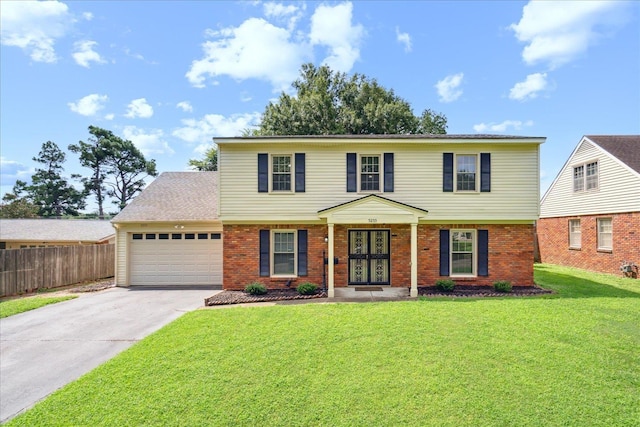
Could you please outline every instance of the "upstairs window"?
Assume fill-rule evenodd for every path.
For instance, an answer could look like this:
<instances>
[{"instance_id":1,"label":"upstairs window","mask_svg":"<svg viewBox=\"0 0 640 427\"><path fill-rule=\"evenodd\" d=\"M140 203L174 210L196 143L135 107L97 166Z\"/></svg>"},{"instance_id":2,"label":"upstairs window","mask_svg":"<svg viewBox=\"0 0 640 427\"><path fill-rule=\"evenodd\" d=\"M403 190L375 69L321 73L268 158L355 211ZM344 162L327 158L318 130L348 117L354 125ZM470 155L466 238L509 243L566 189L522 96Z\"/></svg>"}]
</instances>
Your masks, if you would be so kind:
<instances>
[{"instance_id":1,"label":"upstairs window","mask_svg":"<svg viewBox=\"0 0 640 427\"><path fill-rule=\"evenodd\" d=\"M573 169L573 192L579 192L587 190L593 190L598 189L599 183L598 161L596 161L572 167Z\"/></svg>"},{"instance_id":2,"label":"upstairs window","mask_svg":"<svg viewBox=\"0 0 640 427\"><path fill-rule=\"evenodd\" d=\"M580 219L573 219L569 221L569 244L570 248L579 249L581 248L581 226Z\"/></svg>"},{"instance_id":3,"label":"upstairs window","mask_svg":"<svg viewBox=\"0 0 640 427\"><path fill-rule=\"evenodd\" d=\"M456 191L477 191L476 182L477 184L477 155L456 155Z\"/></svg>"},{"instance_id":4,"label":"upstairs window","mask_svg":"<svg viewBox=\"0 0 640 427\"><path fill-rule=\"evenodd\" d=\"M360 190L364 192L380 191L380 156L374 155L364 155L360 157Z\"/></svg>"},{"instance_id":5,"label":"upstairs window","mask_svg":"<svg viewBox=\"0 0 640 427\"><path fill-rule=\"evenodd\" d=\"M291 155L272 155L272 191L291 191Z\"/></svg>"}]
</instances>

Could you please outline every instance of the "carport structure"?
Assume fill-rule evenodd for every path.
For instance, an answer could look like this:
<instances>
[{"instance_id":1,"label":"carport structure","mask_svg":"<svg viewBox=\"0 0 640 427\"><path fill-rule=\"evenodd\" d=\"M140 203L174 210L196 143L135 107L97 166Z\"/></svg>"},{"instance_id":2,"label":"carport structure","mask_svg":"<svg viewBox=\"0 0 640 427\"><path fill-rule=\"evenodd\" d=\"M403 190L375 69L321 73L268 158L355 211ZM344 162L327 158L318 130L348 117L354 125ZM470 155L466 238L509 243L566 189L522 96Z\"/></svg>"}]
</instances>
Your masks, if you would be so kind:
<instances>
[{"instance_id":1,"label":"carport structure","mask_svg":"<svg viewBox=\"0 0 640 427\"><path fill-rule=\"evenodd\" d=\"M164 172L112 220L116 233L116 285L121 286L185 286L204 285L222 288L222 225L218 218L217 184L218 172Z\"/></svg>"}]
</instances>

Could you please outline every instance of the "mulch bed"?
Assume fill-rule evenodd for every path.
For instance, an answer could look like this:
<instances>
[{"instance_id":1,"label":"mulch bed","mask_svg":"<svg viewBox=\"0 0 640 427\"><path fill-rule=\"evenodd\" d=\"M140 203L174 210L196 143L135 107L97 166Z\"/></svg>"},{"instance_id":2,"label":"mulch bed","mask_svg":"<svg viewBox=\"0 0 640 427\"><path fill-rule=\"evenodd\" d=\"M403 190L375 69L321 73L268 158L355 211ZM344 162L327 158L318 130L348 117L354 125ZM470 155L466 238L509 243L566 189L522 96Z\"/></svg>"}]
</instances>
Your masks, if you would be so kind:
<instances>
[{"instance_id":1,"label":"mulch bed","mask_svg":"<svg viewBox=\"0 0 640 427\"><path fill-rule=\"evenodd\" d=\"M246 303L265 302L291 300L300 300L320 298L326 298L327 296L323 291L312 295L301 295L294 289L282 289L280 290L269 290L267 294L263 295L253 295L246 293L243 291L235 291L225 290L209 298L205 299L205 305L209 306Z\"/></svg>"},{"instance_id":2,"label":"mulch bed","mask_svg":"<svg viewBox=\"0 0 640 427\"><path fill-rule=\"evenodd\" d=\"M419 287L418 292L419 296L432 297L439 297L443 296L448 297L493 297L516 296L531 296L545 294L552 294L553 291L535 286L513 286L511 293L497 292L492 286L472 286L456 285L453 291L447 292L439 290L435 286L427 287Z\"/></svg>"},{"instance_id":3,"label":"mulch bed","mask_svg":"<svg viewBox=\"0 0 640 427\"><path fill-rule=\"evenodd\" d=\"M295 289L282 289L280 290L269 290L267 294L263 295L253 295L240 291L235 291L225 290L215 295L205 299L205 306L211 306L235 304L247 303L281 301L292 300L304 300L320 298L326 298L327 296L323 291L313 295L300 295ZM553 291L533 286L514 287L511 293L496 292L491 286L456 286L452 292L444 292L439 290L434 287L418 287L419 296L430 297L490 297L521 296L529 296L554 293Z\"/></svg>"}]
</instances>

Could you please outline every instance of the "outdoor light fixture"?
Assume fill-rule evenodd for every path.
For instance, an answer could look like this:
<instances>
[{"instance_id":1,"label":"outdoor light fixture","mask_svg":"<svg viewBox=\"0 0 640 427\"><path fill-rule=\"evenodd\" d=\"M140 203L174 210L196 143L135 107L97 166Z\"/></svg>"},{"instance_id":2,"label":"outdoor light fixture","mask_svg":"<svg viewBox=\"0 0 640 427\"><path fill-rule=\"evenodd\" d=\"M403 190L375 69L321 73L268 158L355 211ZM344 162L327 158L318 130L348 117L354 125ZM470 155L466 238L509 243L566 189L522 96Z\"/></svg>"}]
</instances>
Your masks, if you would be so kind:
<instances>
[{"instance_id":1,"label":"outdoor light fixture","mask_svg":"<svg viewBox=\"0 0 640 427\"><path fill-rule=\"evenodd\" d=\"M327 243L328 243L328 236L325 236L324 238L324 242Z\"/></svg>"}]
</instances>

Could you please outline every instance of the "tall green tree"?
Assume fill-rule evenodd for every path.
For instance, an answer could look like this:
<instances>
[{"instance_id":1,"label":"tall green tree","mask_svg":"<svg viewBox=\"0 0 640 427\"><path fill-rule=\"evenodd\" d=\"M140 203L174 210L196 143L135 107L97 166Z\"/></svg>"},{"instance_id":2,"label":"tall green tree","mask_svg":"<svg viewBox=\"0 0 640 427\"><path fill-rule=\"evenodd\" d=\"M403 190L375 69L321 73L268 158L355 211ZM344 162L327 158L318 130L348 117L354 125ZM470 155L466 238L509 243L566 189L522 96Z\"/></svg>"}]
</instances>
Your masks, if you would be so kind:
<instances>
[{"instance_id":1,"label":"tall green tree","mask_svg":"<svg viewBox=\"0 0 640 427\"><path fill-rule=\"evenodd\" d=\"M32 158L35 162L40 163L43 167L37 168L32 177L31 184L23 186L27 200L37 206L39 216L50 217L68 215L77 216L80 210L86 206L86 193L75 188L61 175L64 170L63 163L65 162L66 156L54 142L48 141L43 144L38 156Z\"/></svg>"},{"instance_id":2,"label":"tall green tree","mask_svg":"<svg viewBox=\"0 0 640 427\"><path fill-rule=\"evenodd\" d=\"M293 96L282 93L277 102L269 102L263 114L261 124L252 134L257 135L322 135L345 134L416 134L420 133L445 134L447 126L446 116L428 109L424 110L420 116L415 116L409 103L390 90L379 85L376 81L358 73L349 77L344 73L334 72L327 66L316 67L312 64L303 64L300 76L292 85L296 92Z\"/></svg>"},{"instance_id":3,"label":"tall green tree","mask_svg":"<svg viewBox=\"0 0 640 427\"><path fill-rule=\"evenodd\" d=\"M107 189L105 185L107 162L108 157L111 152L112 141L117 138L111 131L93 126L89 126L89 132L92 136L88 138L88 142L80 141L76 144L69 145L68 149L73 152L79 154L79 160L81 165L92 170L91 176L81 178L87 192L95 195L98 207L98 215L100 219L104 219L104 204L107 194Z\"/></svg>"},{"instance_id":4,"label":"tall green tree","mask_svg":"<svg viewBox=\"0 0 640 427\"><path fill-rule=\"evenodd\" d=\"M189 166L196 170L201 171L218 171L217 158L217 149L213 146L206 150L202 159L189 159Z\"/></svg>"},{"instance_id":5,"label":"tall green tree","mask_svg":"<svg viewBox=\"0 0 640 427\"><path fill-rule=\"evenodd\" d=\"M118 137L111 139L109 155L106 158L106 173L112 179L109 181L105 181L108 196L114 198L113 203L117 205L120 210L144 188L145 184L144 179L150 176L157 176L156 165L155 160L147 160L141 151L129 140L125 140Z\"/></svg>"}]
</instances>

